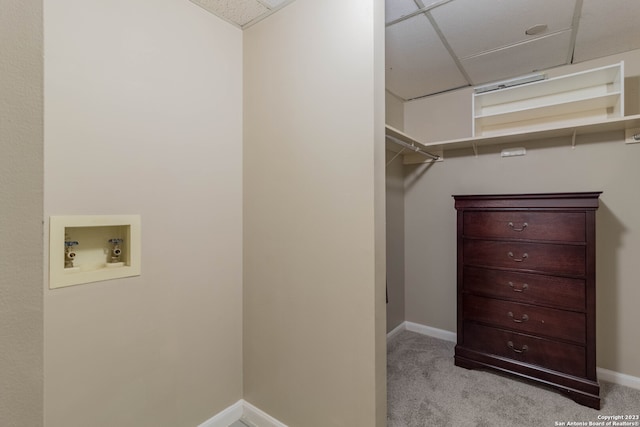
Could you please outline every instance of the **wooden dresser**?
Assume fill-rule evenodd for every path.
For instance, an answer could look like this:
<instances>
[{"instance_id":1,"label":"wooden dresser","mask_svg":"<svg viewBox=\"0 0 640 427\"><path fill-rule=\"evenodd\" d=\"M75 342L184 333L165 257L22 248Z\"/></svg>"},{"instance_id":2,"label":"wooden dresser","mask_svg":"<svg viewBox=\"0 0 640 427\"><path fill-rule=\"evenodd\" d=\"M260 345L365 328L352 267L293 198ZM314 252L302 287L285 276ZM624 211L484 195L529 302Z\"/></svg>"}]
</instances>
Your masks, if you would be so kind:
<instances>
[{"instance_id":1,"label":"wooden dresser","mask_svg":"<svg viewBox=\"0 0 640 427\"><path fill-rule=\"evenodd\" d=\"M454 196L457 213L457 344L455 350L455 365L467 368L489 368L539 382L557 388L579 403L596 409L600 407L599 388L596 373L595 312L595 212L598 207L600 192L579 193Z\"/></svg>"}]
</instances>

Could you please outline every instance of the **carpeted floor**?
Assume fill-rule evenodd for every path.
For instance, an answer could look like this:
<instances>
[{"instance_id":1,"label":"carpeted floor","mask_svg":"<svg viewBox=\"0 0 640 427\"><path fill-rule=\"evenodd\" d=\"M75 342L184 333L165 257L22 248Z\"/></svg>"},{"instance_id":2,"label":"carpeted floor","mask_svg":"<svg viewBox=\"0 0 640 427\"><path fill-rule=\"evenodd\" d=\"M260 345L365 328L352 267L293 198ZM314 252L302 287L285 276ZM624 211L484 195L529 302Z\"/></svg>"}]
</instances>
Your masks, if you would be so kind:
<instances>
[{"instance_id":1,"label":"carpeted floor","mask_svg":"<svg viewBox=\"0 0 640 427\"><path fill-rule=\"evenodd\" d=\"M454 343L441 340L407 331L403 331L389 339L387 368L388 388L388 427L468 427L557 426L592 425L603 420L597 416L640 415L640 390L601 382L601 411L579 405L563 395L550 389L498 374L480 370L469 370L454 366ZM640 420L633 418L627 426L640 426Z\"/></svg>"}]
</instances>

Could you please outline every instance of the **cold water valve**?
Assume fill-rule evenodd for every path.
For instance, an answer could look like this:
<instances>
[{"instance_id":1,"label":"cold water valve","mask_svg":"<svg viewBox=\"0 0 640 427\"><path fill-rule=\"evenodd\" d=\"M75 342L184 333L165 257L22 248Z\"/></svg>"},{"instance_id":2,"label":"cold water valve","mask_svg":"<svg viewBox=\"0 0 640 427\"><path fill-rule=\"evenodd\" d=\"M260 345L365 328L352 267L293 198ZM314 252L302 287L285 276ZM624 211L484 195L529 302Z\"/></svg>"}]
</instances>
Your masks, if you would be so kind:
<instances>
[{"instance_id":1,"label":"cold water valve","mask_svg":"<svg viewBox=\"0 0 640 427\"><path fill-rule=\"evenodd\" d=\"M74 268L74 260L76 256L76 252L73 248L78 245L78 241L65 240L64 244L65 248L64 267L67 268Z\"/></svg>"},{"instance_id":2,"label":"cold water valve","mask_svg":"<svg viewBox=\"0 0 640 427\"><path fill-rule=\"evenodd\" d=\"M123 239L119 238L113 238L108 241L112 246L110 250L110 263L116 263L120 262L121 254L122 256L122 251L120 246L123 241Z\"/></svg>"}]
</instances>

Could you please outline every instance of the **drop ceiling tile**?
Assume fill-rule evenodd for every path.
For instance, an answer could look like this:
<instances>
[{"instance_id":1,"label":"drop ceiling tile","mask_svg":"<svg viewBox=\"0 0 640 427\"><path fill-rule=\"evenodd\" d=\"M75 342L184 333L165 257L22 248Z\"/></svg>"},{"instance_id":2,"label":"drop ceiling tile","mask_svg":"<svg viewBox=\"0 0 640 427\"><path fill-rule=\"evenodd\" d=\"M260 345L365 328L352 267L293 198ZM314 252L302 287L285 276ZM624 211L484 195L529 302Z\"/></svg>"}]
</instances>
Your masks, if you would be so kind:
<instances>
[{"instance_id":1,"label":"drop ceiling tile","mask_svg":"<svg viewBox=\"0 0 640 427\"><path fill-rule=\"evenodd\" d=\"M406 100L428 95L468 84L427 19L424 15L419 15L386 28L386 86L388 90Z\"/></svg>"},{"instance_id":2,"label":"drop ceiling tile","mask_svg":"<svg viewBox=\"0 0 640 427\"><path fill-rule=\"evenodd\" d=\"M472 80L474 85L515 77L567 63L567 52L569 48L571 39L571 30L563 32L485 54L469 58L461 61L463 66Z\"/></svg>"},{"instance_id":3,"label":"drop ceiling tile","mask_svg":"<svg viewBox=\"0 0 640 427\"><path fill-rule=\"evenodd\" d=\"M385 14L386 12L385 21L387 23L395 20L401 17L409 14L419 9L414 0L385 0Z\"/></svg>"},{"instance_id":4,"label":"drop ceiling tile","mask_svg":"<svg viewBox=\"0 0 640 427\"><path fill-rule=\"evenodd\" d=\"M264 14L269 12L269 9L256 0L191 0L193 3L197 4L205 9L226 20L236 24L242 26Z\"/></svg>"},{"instance_id":5,"label":"drop ceiling tile","mask_svg":"<svg viewBox=\"0 0 640 427\"><path fill-rule=\"evenodd\" d=\"M273 9L279 6L288 1L289 0L259 0L268 7Z\"/></svg>"},{"instance_id":6,"label":"drop ceiling tile","mask_svg":"<svg viewBox=\"0 0 640 427\"><path fill-rule=\"evenodd\" d=\"M566 29L571 28L575 4L575 0L455 0L433 9L431 13L455 54L459 58L463 58L483 52L531 39L535 36L525 36L525 29L538 24L546 24L548 28L546 34ZM609 4L609 1L596 0L596 1Z\"/></svg>"},{"instance_id":7,"label":"drop ceiling tile","mask_svg":"<svg viewBox=\"0 0 640 427\"><path fill-rule=\"evenodd\" d=\"M584 0L581 18L577 34L574 58L574 62L579 62L640 48L640 0Z\"/></svg>"}]
</instances>

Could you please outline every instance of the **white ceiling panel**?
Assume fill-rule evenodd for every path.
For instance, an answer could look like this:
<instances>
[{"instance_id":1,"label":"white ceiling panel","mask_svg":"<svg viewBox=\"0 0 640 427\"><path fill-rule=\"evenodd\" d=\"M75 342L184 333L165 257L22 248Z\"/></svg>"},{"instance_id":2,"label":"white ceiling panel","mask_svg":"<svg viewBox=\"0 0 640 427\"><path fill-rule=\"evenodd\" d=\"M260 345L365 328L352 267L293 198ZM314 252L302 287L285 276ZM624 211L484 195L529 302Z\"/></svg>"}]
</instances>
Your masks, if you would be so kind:
<instances>
[{"instance_id":1,"label":"white ceiling panel","mask_svg":"<svg viewBox=\"0 0 640 427\"><path fill-rule=\"evenodd\" d=\"M401 17L409 14L419 9L414 0L386 0L385 5L385 22L390 22L395 20Z\"/></svg>"},{"instance_id":2,"label":"white ceiling panel","mask_svg":"<svg viewBox=\"0 0 640 427\"><path fill-rule=\"evenodd\" d=\"M574 0L455 0L434 9L431 13L452 49L458 58L463 58L490 50L531 39L536 36L528 36L524 34L526 29L538 24L545 24L549 27L544 34L567 29L571 27L575 4ZM609 1L596 0L594 1L609 4Z\"/></svg>"},{"instance_id":3,"label":"white ceiling panel","mask_svg":"<svg viewBox=\"0 0 640 427\"><path fill-rule=\"evenodd\" d=\"M577 33L574 62L579 62L640 48L640 0L584 0L581 18Z\"/></svg>"},{"instance_id":4,"label":"white ceiling panel","mask_svg":"<svg viewBox=\"0 0 640 427\"><path fill-rule=\"evenodd\" d=\"M389 91L404 99L410 99L439 92L468 84L434 30L424 15L419 15L386 28L386 86Z\"/></svg>"},{"instance_id":5,"label":"white ceiling panel","mask_svg":"<svg viewBox=\"0 0 640 427\"><path fill-rule=\"evenodd\" d=\"M463 66L472 80L473 85L481 84L513 77L556 66L566 64L568 51L571 41L571 30L559 33L486 54L472 57L462 61Z\"/></svg>"},{"instance_id":6,"label":"white ceiling panel","mask_svg":"<svg viewBox=\"0 0 640 427\"><path fill-rule=\"evenodd\" d=\"M189 0L200 6L206 10L240 27L241 27L260 17L266 16L271 12L269 8L257 0Z\"/></svg>"}]
</instances>

